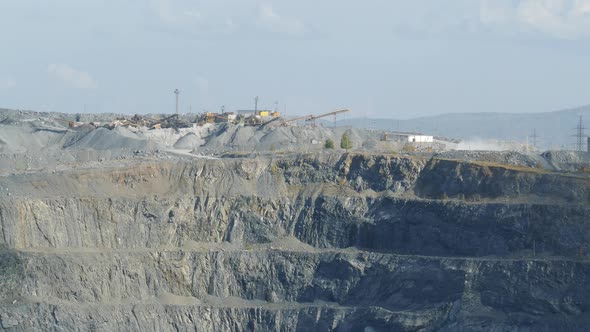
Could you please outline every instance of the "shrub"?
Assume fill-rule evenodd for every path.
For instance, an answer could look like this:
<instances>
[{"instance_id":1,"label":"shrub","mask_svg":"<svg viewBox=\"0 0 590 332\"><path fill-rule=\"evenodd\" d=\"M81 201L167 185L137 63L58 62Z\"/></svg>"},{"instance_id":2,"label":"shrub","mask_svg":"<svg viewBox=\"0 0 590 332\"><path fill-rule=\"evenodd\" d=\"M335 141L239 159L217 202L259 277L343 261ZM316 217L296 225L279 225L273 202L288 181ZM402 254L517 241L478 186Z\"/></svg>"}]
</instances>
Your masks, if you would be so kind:
<instances>
[{"instance_id":1,"label":"shrub","mask_svg":"<svg viewBox=\"0 0 590 332\"><path fill-rule=\"evenodd\" d=\"M329 149L333 149L334 147L334 141L330 139L328 139L325 141L324 148Z\"/></svg>"},{"instance_id":2,"label":"shrub","mask_svg":"<svg viewBox=\"0 0 590 332\"><path fill-rule=\"evenodd\" d=\"M414 152L416 151L416 147L415 146L410 144L407 144L403 146L402 151L405 152Z\"/></svg>"},{"instance_id":3,"label":"shrub","mask_svg":"<svg viewBox=\"0 0 590 332\"><path fill-rule=\"evenodd\" d=\"M276 164L272 164L270 169L270 173L273 175L275 175L279 174L280 170L278 166Z\"/></svg>"}]
</instances>

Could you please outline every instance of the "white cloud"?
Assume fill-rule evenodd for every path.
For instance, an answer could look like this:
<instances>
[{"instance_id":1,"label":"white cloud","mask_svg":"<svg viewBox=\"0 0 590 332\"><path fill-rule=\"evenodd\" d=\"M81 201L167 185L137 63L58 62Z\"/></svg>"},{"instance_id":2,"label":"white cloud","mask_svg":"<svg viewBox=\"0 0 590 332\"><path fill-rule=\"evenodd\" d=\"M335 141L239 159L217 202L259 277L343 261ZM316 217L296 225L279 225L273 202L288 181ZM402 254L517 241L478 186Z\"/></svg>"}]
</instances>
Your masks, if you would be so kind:
<instances>
[{"instance_id":1,"label":"white cloud","mask_svg":"<svg viewBox=\"0 0 590 332\"><path fill-rule=\"evenodd\" d=\"M565 1L559 0L544 0L528 1L522 1L517 9L519 23L523 24L532 29L540 32L545 33L561 38L566 38L576 31L574 30L569 25L567 21L567 13L565 13Z\"/></svg>"},{"instance_id":2,"label":"white cloud","mask_svg":"<svg viewBox=\"0 0 590 332\"><path fill-rule=\"evenodd\" d=\"M279 22L281 21L281 17L276 13L274 11L271 5L269 4L264 4L260 5L259 10L260 18L263 20L271 22Z\"/></svg>"},{"instance_id":3,"label":"white cloud","mask_svg":"<svg viewBox=\"0 0 590 332\"><path fill-rule=\"evenodd\" d=\"M585 15L590 13L590 1L582 0L577 0L573 8L574 13L577 15Z\"/></svg>"},{"instance_id":4,"label":"white cloud","mask_svg":"<svg viewBox=\"0 0 590 332\"><path fill-rule=\"evenodd\" d=\"M306 34L309 29L302 21L285 15L280 15L271 4L252 0L228 0L216 2L195 4L187 1L157 0L150 0L150 9L158 20L156 24L165 26L167 31L174 31L198 37L207 37L223 35L233 35L237 34L250 37L255 36L264 36L264 32L292 36L301 36Z\"/></svg>"},{"instance_id":5,"label":"white cloud","mask_svg":"<svg viewBox=\"0 0 590 332\"><path fill-rule=\"evenodd\" d=\"M300 21L296 19L283 17L277 13L270 4L263 4L259 6L259 18L262 24L268 29L274 32L278 32L296 36L300 36L305 34L307 29L305 25Z\"/></svg>"},{"instance_id":6,"label":"white cloud","mask_svg":"<svg viewBox=\"0 0 590 332\"><path fill-rule=\"evenodd\" d=\"M520 0L516 1L496 0L480 0L480 22L485 26L495 25L497 27L504 28L508 27L512 28L514 33L534 34L559 39L567 39L572 40L590 37L590 0Z\"/></svg>"},{"instance_id":7,"label":"white cloud","mask_svg":"<svg viewBox=\"0 0 590 332\"><path fill-rule=\"evenodd\" d=\"M153 0L149 2L152 9L158 16L162 21L169 22L173 22L177 21L177 16L174 14L169 0Z\"/></svg>"},{"instance_id":8,"label":"white cloud","mask_svg":"<svg viewBox=\"0 0 590 332\"><path fill-rule=\"evenodd\" d=\"M82 89L93 89L97 88L98 84L91 76L88 72L83 71L75 69L67 65L63 64L50 64L48 67L48 73L54 77L66 83L75 88Z\"/></svg>"},{"instance_id":9,"label":"white cloud","mask_svg":"<svg viewBox=\"0 0 590 332\"><path fill-rule=\"evenodd\" d=\"M8 89L16 87L17 83L16 82L13 78L9 77L0 77L0 89Z\"/></svg>"},{"instance_id":10,"label":"white cloud","mask_svg":"<svg viewBox=\"0 0 590 332\"><path fill-rule=\"evenodd\" d=\"M158 19L156 25L160 27L165 27L165 31L188 35L192 37L208 37L213 36L226 35L237 31L235 22L232 17L232 12L240 12L234 7L239 7L239 2L234 6L229 6L223 4L222 2L196 6L194 3L178 1L174 2L170 0L151 0L150 7L152 11Z\"/></svg>"},{"instance_id":11,"label":"white cloud","mask_svg":"<svg viewBox=\"0 0 590 332\"><path fill-rule=\"evenodd\" d=\"M183 10L177 6L173 6L172 2L169 0L150 0L150 7L156 14L161 21L169 23L176 23L202 19L202 14L200 11L192 9L187 9Z\"/></svg>"},{"instance_id":12,"label":"white cloud","mask_svg":"<svg viewBox=\"0 0 590 332\"><path fill-rule=\"evenodd\" d=\"M478 38L487 35L492 35L520 39L534 38L539 39L575 40L590 39L590 0L456 0L445 2L437 2L417 1L404 3L403 8L399 7L391 20L396 27L395 31L401 36L438 37L447 38L462 37L467 35Z\"/></svg>"}]
</instances>

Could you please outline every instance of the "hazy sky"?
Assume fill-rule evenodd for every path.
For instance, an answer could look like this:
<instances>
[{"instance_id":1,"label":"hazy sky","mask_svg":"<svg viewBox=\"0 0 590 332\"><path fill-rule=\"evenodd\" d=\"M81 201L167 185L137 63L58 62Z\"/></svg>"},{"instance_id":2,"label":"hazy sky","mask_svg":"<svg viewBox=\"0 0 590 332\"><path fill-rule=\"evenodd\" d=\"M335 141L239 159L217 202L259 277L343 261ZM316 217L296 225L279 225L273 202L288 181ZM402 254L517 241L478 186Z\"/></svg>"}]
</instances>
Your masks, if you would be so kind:
<instances>
[{"instance_id":1,"label":"hazy sky","mask_svg":"<svg viewBox=\"0 0 590 332\"><path fill-rule=\"evenodd\" d=\"M0 5L0 107L71 112L89 111L134 113L174 112L174 88L181 89L181 111L219 110L222 104L229 110L253 108L253 97L259 95L261 107L274 108L275 101L290 114L322 113L344 107L352 109L357 116L403 118L450 112L522 112L547 111L590 103L590 0L363 0L297 0L212 0L208 1L142 0L1 0Z\"/></svg>"}]
</instances>

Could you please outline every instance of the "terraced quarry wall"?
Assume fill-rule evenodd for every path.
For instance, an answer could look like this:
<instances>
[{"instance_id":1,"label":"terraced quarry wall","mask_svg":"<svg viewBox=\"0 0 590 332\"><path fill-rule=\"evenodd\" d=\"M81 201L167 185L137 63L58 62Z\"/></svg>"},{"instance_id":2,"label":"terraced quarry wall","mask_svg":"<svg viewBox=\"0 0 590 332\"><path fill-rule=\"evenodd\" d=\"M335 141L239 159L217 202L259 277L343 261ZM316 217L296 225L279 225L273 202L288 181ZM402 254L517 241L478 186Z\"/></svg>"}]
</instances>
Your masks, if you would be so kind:
<instances>
[{"instance_id":1,"label":"terraced quarry wall","mask_svg":"<svg viewBox=\"0 0 590 332\"><path fill-rule=\"evenodd\" d=\"M590 239L590 183L588 178L529 169L439 160L385 156L287 156L271 160L237 159L147 162L92 169L75 169L62 172L15 175L0 178L0 327L8 331L51 330L119 330L154 331L215 330L248 331L335 330L342 331L535 329L551 331L565 328L582 331L590 322L589 267L584 250Z\"/></svg>"}]
</instances>

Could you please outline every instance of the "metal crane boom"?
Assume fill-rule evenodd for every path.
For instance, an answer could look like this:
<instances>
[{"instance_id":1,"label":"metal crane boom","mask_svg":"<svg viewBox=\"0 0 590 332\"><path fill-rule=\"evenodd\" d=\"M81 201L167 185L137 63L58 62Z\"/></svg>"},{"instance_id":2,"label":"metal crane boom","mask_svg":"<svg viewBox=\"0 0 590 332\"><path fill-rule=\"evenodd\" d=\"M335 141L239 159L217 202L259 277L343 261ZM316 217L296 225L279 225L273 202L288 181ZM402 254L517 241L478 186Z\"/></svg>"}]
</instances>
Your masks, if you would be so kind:
<instances>
[{"instance_id":1,"label":"metal crane boom","mask_svg":"<svg viewBox=\"0 0 590 332\"><path fill-rule=\"evenodd\" d=\"M279 117L276 117L272 119L261 124L260 127L263 127L267 125L280 119Z\"/></svg>"},{"instance_id":2,"label":"metal crane boom","mask_svg":"<svg viewBox=\"0 0 590 332\"><path fill-rule=\"evenodd\" d=\"M343 109L337 111L331 112L316 116L313 116L305 120L309 122L310 122L312 126L315 126L315 120L321 118L333 115L334 117L334 124L336 120L336 115L343 113L349 112L351 111L347 109Z\"/></svg>"},{"instance_id":3,"label":"metal crane boom","mask_svg":"<svg viewBox=\"0 0 590 332\"><path fill-rule=\"evenodd\" d=\"M312 115L305 115L307 116L303 116L290 119L287 120L283 120L282 123L286 123L300 120L312 118L314 116Z\"/></svg>"},{"instance_id":4,"label":"metal crane boom","mask_svg":"<svg viewBox=\"0 0 590 332\"><path fill-rule=\"evenodd\" d=\"M311 116L309 120L313 120L321 118L332 115L335 115L343 113L350 112L350 110L346 109L342 109L344 110L340 110L316 116Z\"/></svg>"},{"instance_id":5,"label":"metal crane boom","mask_svg":"<svg viewBox=\"0 0 590 332\"><path fill-rule=\"evenodd\" d=\"M334 116L335 116L342 113L350 112L351 111L347 109L344 109L340 110L323 114L317 116L313 115L308 115L294 118L282 121L281 124L285 124L291 122L300 120L304 120L313 124L315 124L315 120L321 118L333 115Z\"/></svg>"}]
</instances>

